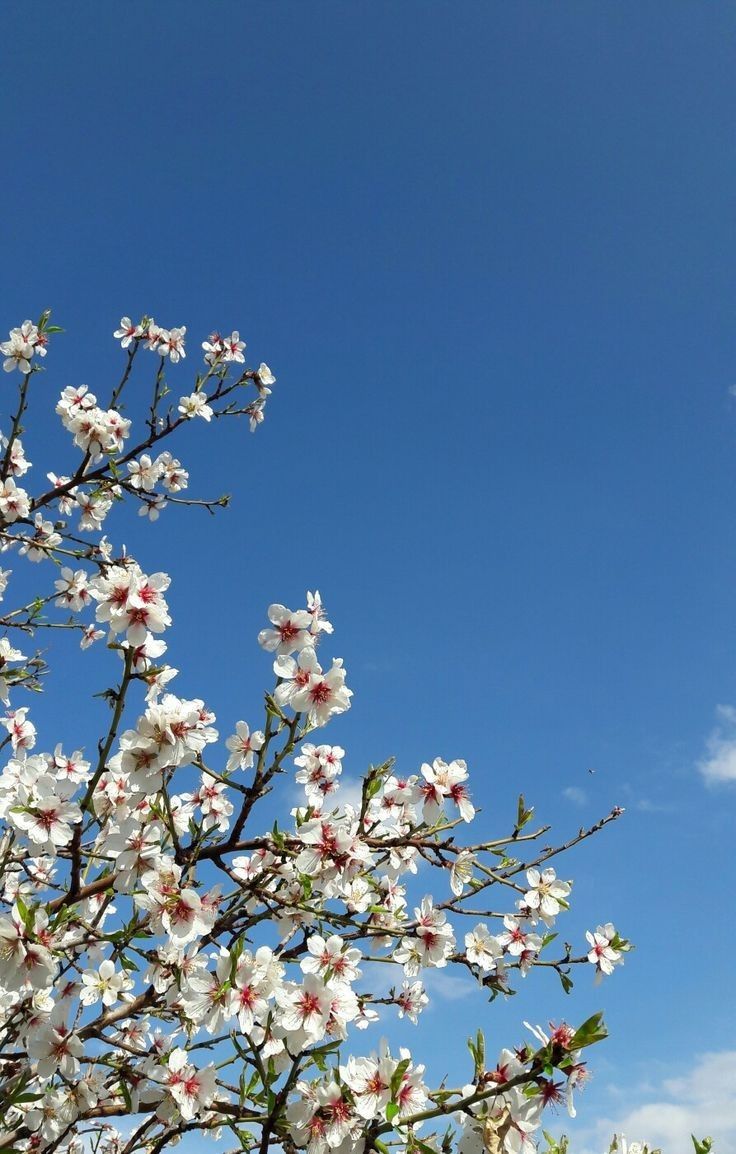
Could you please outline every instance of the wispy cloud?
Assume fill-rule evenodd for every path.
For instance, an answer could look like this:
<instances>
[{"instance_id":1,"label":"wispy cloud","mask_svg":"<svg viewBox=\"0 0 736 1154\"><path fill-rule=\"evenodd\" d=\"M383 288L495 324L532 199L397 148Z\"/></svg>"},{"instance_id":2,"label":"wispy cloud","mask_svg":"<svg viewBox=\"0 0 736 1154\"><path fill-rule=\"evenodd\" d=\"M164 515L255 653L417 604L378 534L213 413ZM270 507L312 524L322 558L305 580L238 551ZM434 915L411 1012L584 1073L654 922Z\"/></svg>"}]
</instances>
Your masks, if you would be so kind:
<instances>
[{"instance_id":1,"label":"wispy cloud","mask_svg":"<svg viewBox=\"0 0 736 1154\"><path fill-rule=\"evenodd\" d=\"M706 740L706 755L698 763L698 769L708 785L717 785L726 782L736 782L736 708L728 705L718 705L717 710L718 723Z\"/></svg>"},{"instance_id":2,"label":"wispy cloud","mask_svg":"<svg viewBox=\"0 0 736 1154\"><path fill-rule=\"evenodd\" d=\"M342 806L349 805L353 807L356 811L360 811L362 800L362 781L357 779L353 779L343 775L340 779L339 788L334 798L334 804Z\"/></svg>"},{"instance_id":3,"label":"wispy cloud","mask_svg":"<svg viewBox=\"0 0 736 1154\"><path fill-rule=\"evenodd\" d=\"M469 978L461 977L447 974L444 969L438 970L430 969L423 972L422 980L430 1000L430 1007L435 1000L457 1001L474 995L477 991L477 984Z\"/></svg>"},{"instance_id":4,"label":"wispy cloud","mask_svg":"<svg viewBox=\"0 0 736 1154\"><path fill-rule=\"evenodd\" d=\"M631 1141L647 1141L652 1148L660 1147L668 1154L692 1154L691 1134L701 1137L710 1136L714 1139L714 1150L721 1154L733 1154L736 1150L736 1111L733 1106L736 1087L736 1050L705 1053L695 1057L688 1068L678 1071L678 1076L662 1080L659 1085L647 1089L646 1095L636 1094L644 1100L597 1122L595 1128L581 1136L580 1147L594 1151L606 1150L613 1133L623 1133ZM631 1092L626 1095L630 1102Z\"/></svg>"},{"instance_id":5,"label":"wispy cloud","mask_svg":"<svg viewBox=\"0 0 736 1154\"><path fill-rule=\"evenodd\" d=\"M567 800L573 804L581 807L587 804L588 798L587 792L582 788L575 786L566 787L562 792L562 796Z\"/></svg>"},{"instance_id":6,"label":"wispy cloud","mask_svg":"<svg viewBox=\"0 0 736 1154\"><path fill-rule=\"evenodd\" d=\"M399 662L394 658L390 656L378 660L374 659L365 660L362 664L362 668L365 672L373 674L381 674L394 672L399 666Z\"/></svg>"},{"instance_id":7,"label":"wispy cloud","mask_svg":"<svg viewBox=\"0 0 736 1154\"><path fill-rule=\"evenodd\" d=\"M444 969L428 969L422 973L421 980L429 997L429 1004L424 1013L428 1013L441 1001L456 1002L472 996L478 991L477 984L469 977L451 975ZM364 982L374 996L385 996L391 988L400 989L405 976L400 966L368 960L361 964Z\"/></svg>"},{"instance_id":8,"label":"wispy cloud","mask_svg":"<svg viewBox=\"0 0 736 1154\"><path fill-rule=\"evenodd\" d=\"M635 804L635 808L641 812L648 813L670 813L674 811L676 807L672 802L666 802L654 801L648 798L639 798Z\"/></svg>"}]
</instances>

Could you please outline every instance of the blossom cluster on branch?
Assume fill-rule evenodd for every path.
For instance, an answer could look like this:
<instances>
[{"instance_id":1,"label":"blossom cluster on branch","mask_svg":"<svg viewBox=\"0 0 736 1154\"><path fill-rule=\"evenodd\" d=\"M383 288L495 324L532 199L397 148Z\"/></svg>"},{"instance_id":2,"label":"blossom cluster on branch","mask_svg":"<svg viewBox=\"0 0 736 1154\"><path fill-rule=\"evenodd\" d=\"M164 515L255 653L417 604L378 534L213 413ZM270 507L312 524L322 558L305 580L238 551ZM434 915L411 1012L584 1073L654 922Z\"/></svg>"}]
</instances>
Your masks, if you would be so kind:
<instances>
[{"instance_id":1,"label":"blossom cluster on branch","mask_svg":"<svg viewBox=\"0 0 736 1154\"><path fill-rule=\"evenodd\" d=\"M272 604L258 639L269 682L261 721L250 707L221 745L211 701L172 692L179 671L166 664L169 574L148 571L103 533L115 507L128 499L152 522L170 505L223 506L228 498L185 498L190 474L169 446L182 425L244 415L256 430L275 379L265 362L249 370L240 334L211 334L202 344L204 366L189 389L173 394L166 375L184 371L186 329L123 317L114 335L125 353L122 375L103 401L83 385L64 387L55 407L76 458L34 495L29 487L24 426L50 338L59 332L45 312L36 325L26 320L0 347L18 390L4 430L0 471L0 548L50 571L45 588L0 615L0 693L6 706L0 796L0 1151L98 1151L103 1154L157 1153L191 1131L211 1134L235 1150L336 1151L528 1154L537 1147L546 1108L572 1100L587 1076L586 1049L606 1035L601 1017L528 1029L525 1042L488 1055L482 1031L469 1041L470 1061L458 1086L430 1084L418 1028L416 1046L390 1046L382 1035L394 1016L417 1028L429 1000L423 976L431 969L455 969L472 979L482 1002L506 995L537 968L554 971L568 992L576 967L602 978L621 964L629 945L607 921L589 931L579 950L557 944L556 921L569 907L571 886L550 863L618 818L620 808L561 842L549 842L522 796L505 832L464 833L477 818L466 761L438 757L406 773L389 761L368 768L356 800L340 799L344 749L323 739L325 725L352 706L343 660L323 654L334 634L318 591L308 593L303 609ZM25 693L41 691L48 667L39 635L108 648L116 683L103 691L111 713L94 749L64 750L51 733L44 753ZM256 808L285 778L303 788L302 803L265 829ZM150 407L128 412L128 383L150 354ZM30 578L2 569L0 598Z\"/></svg>"}]
</instances>

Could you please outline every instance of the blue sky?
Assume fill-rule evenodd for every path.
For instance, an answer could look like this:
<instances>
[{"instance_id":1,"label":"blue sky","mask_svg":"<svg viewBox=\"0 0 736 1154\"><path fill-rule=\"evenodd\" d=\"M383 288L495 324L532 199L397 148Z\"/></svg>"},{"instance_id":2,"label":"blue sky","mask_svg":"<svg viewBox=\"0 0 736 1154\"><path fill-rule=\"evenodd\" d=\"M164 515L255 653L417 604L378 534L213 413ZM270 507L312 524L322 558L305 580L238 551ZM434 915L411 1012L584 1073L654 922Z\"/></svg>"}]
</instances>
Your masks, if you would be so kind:
<instances>
[{"instance_id":1,"label":"blue sky","mask_svg":"<svg viewBox=\"0 0 736 1154\"><path fill-rule=\"evenodd\" d=\"M521 1038L520 1018L578 1017L603 1006L611 1031L574 1132L597 1149L592 1123L692 1093L663 1082L712 1069L736 1082L730 909L735 783L708 786L698 770L721 705L736 705L736 542L732 531L736 426L734 99L736 9L723 3L441 3L178 3L99 5L35 5L31 35L26 4L5 5L3 66L4 143L2 292L4 329L50 305L67 332L48 359L51 395L68 382L105 387L120 361L110 334L123 312L189 326L191 359L169 375L186 392L198 341L214 327L241 329L253 361L268 360L278 378L266 425L252 438L243 426L216 429L217 453L207 460L181 454L199 490L233 492L233 509L217 519L169 514L156 531L136 526L140 559L174 573L172 660L185 671L182 691L205 694L223 723L254 716L268 666L253 643L269 601L298 605L306 588L321 588L355 692L353 712L333 727L354 772L393 753L407 772L433 756L466 757L487 828L503 833L520 789L563 835L621 803L627 816L564 866L576 879L570 936L609 918L639 946L612 983L595 989L583 978L569 1003L549 979L488 1014L488 1034L500 1044ZM426 1028L447 1044L447 1016L469 1030L477 1025L478 1002L444 994ZM685 1126L663 1107L647 1124L672 1127L671 1153ZM720 1108L702 1092L690 1112L707 1127ZM725 721L721 761L736 779L736 745ZM40 417L43 439L62 459L66 437ZM736 1151L736 1132L724 1120L719 1154ZM71 744L79 719L65 711L56 722Z\"/></svg>"}]
</instances>

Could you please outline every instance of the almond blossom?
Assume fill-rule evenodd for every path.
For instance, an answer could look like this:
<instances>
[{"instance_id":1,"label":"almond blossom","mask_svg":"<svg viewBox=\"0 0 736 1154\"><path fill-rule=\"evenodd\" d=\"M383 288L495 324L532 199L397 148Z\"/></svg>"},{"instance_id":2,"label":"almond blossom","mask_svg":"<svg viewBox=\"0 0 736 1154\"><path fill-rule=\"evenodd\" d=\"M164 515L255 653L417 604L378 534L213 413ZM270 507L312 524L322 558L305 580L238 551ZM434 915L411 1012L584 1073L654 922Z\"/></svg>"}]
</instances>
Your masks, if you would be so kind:
<instances>
[{"instance_id":1,"label":"almond blossom","mask_svg":"<svg viewBox=\"0 0 736 1154\"><path fill-rule=\"evenodd\" d=\"M591 948L587 956L589 962L597 968L596 981L600 981L602 977L613 973L615 966L623 964L622 950L619 945L619 938L612 923L598 926L596 932L586 931L586 938Z\"/></svg>"},{"instance_id":2,"label":"almond blossom","mask_svg":"<svg viewBox=\"0 0 736 1154\"><path fill-rule=\"evenodd\" d=\"M538 914L543 921L548 925L552 924L562 908L566 908L565 899L570 895L571 885L558 879L554 869L548 868L541 872L535 868L527 871L526 875L529 888L524 897L524 903L527 909Z\"/></svg>"},{"instance_id":3,"label":"almond blossom","mask_svg":"<svg viewBox=\"0 0 736 1154\"><path fill-rule=\"evenodd\" d=\"M262 749L265 741L264 733L257 730L251 733L248 725L243 721L238 721L236 725L236 733L226 740L226 747L230 752L226 767L227 772L231 772L237 769L247 769L252 767L256 753Z\"/></svg>"},{"instance_id":4,"label":"almond blossom","mask_svg":"<svg viewBox=\"0 0 736 1154\"><path fill-rule=\"evenodd\" d=\"M97 971L85 971L82 975L83 988L80 993L80 1000L83 1005L92 1005L101 999L102 1003L106 1006L112 1006L120 997L123 992L132 988L135 983L122 972L116 971L114 962L106 958L100 965Z\"/></svg>"},{"instance_id":5,"label":"almond blossom","mask_svg":"<svg viewBox=\"0 0 736 1154\"><path fill-rule=\"evenodd\" d=\"M481 825L469 791L476 771L462 759L380 760L360 773L360 753L314 735L353 705L345 659L328 651L335 633L317 589L288 609L277 586L258 640L265 695L242 703L221 744L215 712L205 700L207 668L175 669L174 601L168 564L155 565L158 515L167 505L200 504L215 513L225 498L183 497L191 478L177 455L176 439L214 436L225 418L261 425L275 377L265 362L248 369L239 329L201 341L205 364L178 403L168 393L163 374L184 373L186 329L123 316L113 336L123 350L120 374L110 387L68 384L51 404L68 435L68 460L32 468L17 432L51 335L48 313L13 330L1 347L16 395L0 437L0 548L17 556L16 571L0 570L0 594L16 592L18 605L0 614L0 694L6 706L0 775L0 1145L24 1154L81 1154L91 1140L98 1154L160 1154L182 1138L313 1154L367 1150L493 1150L498 1154L532 1154L548 1110L571 1099L587 1077L585 1050L605 1034L599 1014L575 1027L550 1027L488 1062L482 1032L471 1041L470 1081L431 1086L422 1057L422 1015L432 1001L427 969L460 974L486 1016L489 997L510 993L535 970L569 988L573 972L611 974L630 947L607 922L576 950L536 931L566 913L571 889L547 862L621 816L618 807L591 829L552 844L544 827L522 829L523 803L500 832ZM91 700L76 666L102 671L100 692ZM446 1058L460 1069L468 1054L447 1030ZM57 697L55 710L29 706L46 687ZM179 614L206 629L201 603ZM398 1024L409 1047L380 1040ZM126 503L140 514L119 520ZM31 429L23 441L42 450Z\"/></svg>"}]
</instances>

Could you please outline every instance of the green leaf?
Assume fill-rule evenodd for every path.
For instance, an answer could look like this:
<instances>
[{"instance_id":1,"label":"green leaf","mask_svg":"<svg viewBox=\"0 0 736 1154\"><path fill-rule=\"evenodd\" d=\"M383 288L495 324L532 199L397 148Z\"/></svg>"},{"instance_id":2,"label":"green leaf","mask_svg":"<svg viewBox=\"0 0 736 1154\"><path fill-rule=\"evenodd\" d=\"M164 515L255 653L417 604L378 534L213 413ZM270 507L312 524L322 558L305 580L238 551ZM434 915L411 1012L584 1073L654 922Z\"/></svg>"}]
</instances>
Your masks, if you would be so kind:
<instances>
[{"instance_id":1,"label":"green leaf","mask_svg":"<svg viewBox=\"0 0 736 1154\"><path fill-rule=\"evenodd\" d=\"M566 994L569 994L574 985L573 981L568 972L559 970L558 972L563 989Z\"/></svg>"},{"instance_id":2,"label":"green leaf","mask_svg":"<svg viewBox=\"0 0 736 1154\"><path fill-rule=\"evenodd\" d=\"M534 813L534 807L527 808L523 794L519 796L517 807L517 817L514 832L516 836L528 823L531 819Z\"/></svg>"},{"instance_id":3,"label":"green leaf","mask_svg":"<svg viewBox=\"0 0 736 1154\"><path fill-rule=\"evenodd\" d=\"M380 791L383 783L379 777L376 777L367 784L366 795L368 800L372 800Z\"/></svg>"},{"instance_id":4,"label":"green leaf","mask_svg":"<svg viewBox=\"0 0 736 1154\"><path fill-rule=\"evenodd\" d=\"M25 926L29 928L29 920L31 916L31 912L21 898L17 894L15 903L21 918Z\"/></svg>"},{"instance_id":5,"label":"green leaf","mask_svg":"<svg viewBox=\"0 0 736 1154\"><path fill-rule=\"evenodd\" d=\"M584 1022L575 1033L569 1048L573 1050L581 1049L596 1043L604 1039L608 1036L608 1032L603 1022L603 1014L600 1012L593 1015Z\"/></svg>"},{"instance_id":6,"label":"green leaf","mask_svg":"<svg viewBox=\"0 0 736 1154\"><path fill-rule=\"evenodd\" d=\"M711 1137L707 1137L700 1140L696 1139L694 1135L691 1135L692 1141L694 1146L695 1154L710 1154L712 1147L713 1141Z\"/></svg>"},{"instance_id":7,"label":"green leaf","mask_svg":"<svg viewBox=\"0 0 736 1154\"><path fill-rule=\"evenodd\" d=\"M266 694L265 697L266 710L268 714L286 723L288 722L288 720L283 712L270 694Z\"/></svg>"},{"instance_id":8,"label":"green leaf","mask_svg":"<svg viewBox=\"0 0 736 1154\"><path fill-rule=\"evenodd\" d=\"M399 1111L399 1106L394 1102L389 1102L386 1108L386 1115L387 1121L391 1122L398 1115Z\"/></svg>"},{"instance_id":9,"label":"green leaf","mask_svg":"<svg viewBox=\"0 0 736 1154\"><path fill-rule=\"evenodd\" d=\"M426 1143L415 1137L414 1136L412 1145L409 1149L414 1150L422 1151L422 1154L437 1154L437 1150Z\"/></svg>"},{"instance_id":10,"label":"green leaf","mask_svg":"<svg viewBox=\"0 0 736 1154\"><path fill-rule=\"evenodd\" d=\"M404 1076L412 1060L408 1058L399 1062L392 1076L390 1086L392 1099L396 1097Z\"/></svg>"},{"instance_id":11,"label":"green leaf","mask_svg":"<svg viewBox=\"0 0 736 1154\"><path fill-rule=\"evenodd\" d=\"M121 1077L118 1084L126 1105L126 1107L129 1113L133 1112L132 1100L129 1089L126 1083L125 1078Z\"/></svg>"}]
</instances>

